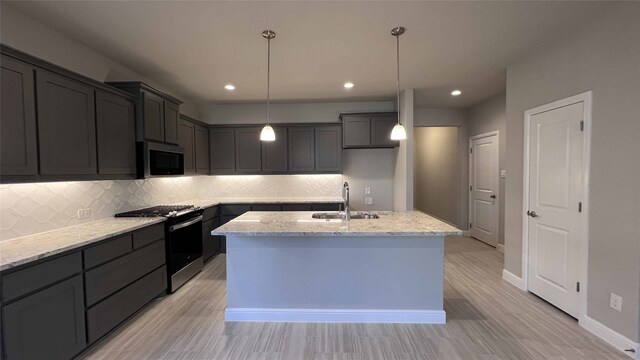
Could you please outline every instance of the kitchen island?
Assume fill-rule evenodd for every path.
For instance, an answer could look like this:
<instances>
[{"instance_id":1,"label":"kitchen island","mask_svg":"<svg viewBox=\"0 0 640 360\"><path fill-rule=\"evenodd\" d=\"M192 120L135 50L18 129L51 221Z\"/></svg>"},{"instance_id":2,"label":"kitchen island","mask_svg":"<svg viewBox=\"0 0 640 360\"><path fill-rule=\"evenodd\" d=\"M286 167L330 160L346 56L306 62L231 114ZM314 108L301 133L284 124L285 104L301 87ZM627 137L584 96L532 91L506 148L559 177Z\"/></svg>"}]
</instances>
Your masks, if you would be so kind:
<instances>
[{"instance_id":1,"label":"kitchen island","mask_svg":"<svg viewBox=\"0 0 640 360\"><path fill-rule=\"evenodd\" d=\"M379 219L314 219L311 212L249 212L214 230L212 235L225 235L227 239L227 307L225 311L225 321L330 322L427 323L445 323L446 317L443 307L444 265L444 236L461 234L460 230L418 211L403 212L377 212Z\"/></svg>"}]
</instances>

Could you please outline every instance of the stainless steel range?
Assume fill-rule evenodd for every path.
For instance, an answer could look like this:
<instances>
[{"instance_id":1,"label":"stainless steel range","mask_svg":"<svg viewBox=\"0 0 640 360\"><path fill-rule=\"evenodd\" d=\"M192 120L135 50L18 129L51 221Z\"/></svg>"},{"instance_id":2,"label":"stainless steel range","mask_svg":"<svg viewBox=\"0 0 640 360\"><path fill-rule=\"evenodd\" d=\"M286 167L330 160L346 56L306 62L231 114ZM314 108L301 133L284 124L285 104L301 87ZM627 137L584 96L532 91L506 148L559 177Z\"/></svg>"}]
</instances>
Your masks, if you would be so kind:
<instances>
[{"instance_id":1,"label":"stainless steel range","mask_svg":"<svg viewBox=\"0 0 640 360\"><path fill-rule=\"evenodd\" d=\"M202 209L193 205L162 205L116 214L115 217L156 217L161 216L166 218L165 225L166 259L168 270L168 290L172 293L203 269L202 248Z\"/></svg>"}]
</instances>

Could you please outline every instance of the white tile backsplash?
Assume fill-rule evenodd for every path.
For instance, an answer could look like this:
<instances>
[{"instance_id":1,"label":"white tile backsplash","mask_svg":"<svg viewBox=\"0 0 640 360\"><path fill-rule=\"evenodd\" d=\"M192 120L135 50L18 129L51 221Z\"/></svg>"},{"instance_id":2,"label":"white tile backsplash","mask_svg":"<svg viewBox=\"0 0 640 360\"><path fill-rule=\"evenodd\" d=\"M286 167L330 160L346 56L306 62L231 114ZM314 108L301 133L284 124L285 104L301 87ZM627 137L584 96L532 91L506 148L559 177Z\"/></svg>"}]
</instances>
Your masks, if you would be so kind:
<instances>
[{"instance_id":1,"label":"white tile backsplash","mask_svg":"<svg viewBox=\"0 0 640 360\"><path fill-rule=\"evenodd\" d=\"M175 203L197 198L208 199L230 197L316 197L341 196L342 175L244 175L242 176L212 176L165 178L157 178L145 180L123 180L41 183L0 185L0 241L79 224L112 216L116 213L153 205ZM88 219L77 220L77 210L86 208L91 209L92 217Z\"/></svg>"}]
</instances>

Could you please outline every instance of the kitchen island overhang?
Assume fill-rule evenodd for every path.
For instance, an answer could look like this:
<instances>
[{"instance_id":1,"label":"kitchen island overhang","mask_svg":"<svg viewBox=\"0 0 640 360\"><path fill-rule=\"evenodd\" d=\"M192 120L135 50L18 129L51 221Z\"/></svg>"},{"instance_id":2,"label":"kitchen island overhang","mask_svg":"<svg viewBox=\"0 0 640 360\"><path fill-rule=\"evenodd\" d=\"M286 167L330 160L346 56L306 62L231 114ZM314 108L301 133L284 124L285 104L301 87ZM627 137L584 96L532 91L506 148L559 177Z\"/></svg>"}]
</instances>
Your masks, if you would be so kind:
<instances>
[{"instance_id":1,"label":"kitchen island overhang","mask_svg":"<svg viewBox=\"0 0 640 360\"><path fill-rule=\"evenodd\" d=\"M212 235L227 235L227 306L225 313L225 321L325 322L426 323L445 323L446 316L443 305L444 269L444 235L460 235L460 230L419 212L380 212L380 219L360 220L311 220L312 212L249 212L213 231Z\"/></svg>"}]
</instances>

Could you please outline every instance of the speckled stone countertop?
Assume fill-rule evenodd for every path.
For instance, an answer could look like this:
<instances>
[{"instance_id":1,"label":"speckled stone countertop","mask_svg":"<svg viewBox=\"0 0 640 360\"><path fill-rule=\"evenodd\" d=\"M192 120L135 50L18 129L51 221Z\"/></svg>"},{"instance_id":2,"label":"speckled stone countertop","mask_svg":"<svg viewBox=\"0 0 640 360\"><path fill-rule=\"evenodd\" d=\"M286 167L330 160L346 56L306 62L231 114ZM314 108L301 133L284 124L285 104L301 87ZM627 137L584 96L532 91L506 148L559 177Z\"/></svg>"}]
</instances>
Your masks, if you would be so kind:
<instances>
[{"instance_id":1,"label":"speckled stone countertop","mask_svg":"<svg viewBox=\"0 0 640 360\"><path fill-rule=\"evenodd\" d=\"M241 197L235 198L225 198L203 199L194 199L178 203L181 204L186 204L193 205L205 208L222 204L290 204L298 203L296 204L307 203L341 203L344 201L342 197L255 197L253 198Z\"/></svg>"},{"instance_id":2,"label":"speckled stone countertop","mask_svg":"<svg viewBox=\"0 0 640 360\"><path fill-rule=\"evenodd\" d=\"M115 236L154 224L162 222L166 219L159 217L153 218L109 218L69 227L0 242L0 271L8 269L40 259L58 254Z\"/></svg>"},{"instance_id":3,"label":"speckled stone countertop","mask_svg":"<svg viewBox=\"0 0 640 360\"><path fill-rule=\"evenodd\" d=\"M433 236L462 235L461 230L418 211L409 211L407 212L376 212L380 217L379 219L361 220L332 220L312 219L313 212L248 212L223 225L212 231L213 235L269 236Z\"/></svg>"}]
</instances>

